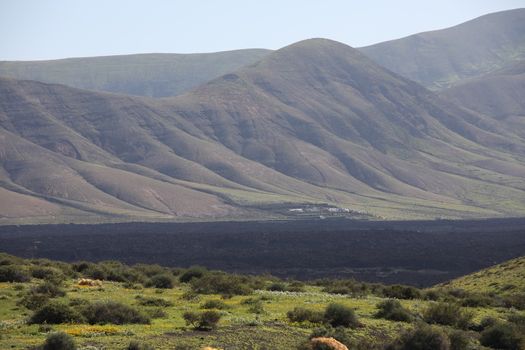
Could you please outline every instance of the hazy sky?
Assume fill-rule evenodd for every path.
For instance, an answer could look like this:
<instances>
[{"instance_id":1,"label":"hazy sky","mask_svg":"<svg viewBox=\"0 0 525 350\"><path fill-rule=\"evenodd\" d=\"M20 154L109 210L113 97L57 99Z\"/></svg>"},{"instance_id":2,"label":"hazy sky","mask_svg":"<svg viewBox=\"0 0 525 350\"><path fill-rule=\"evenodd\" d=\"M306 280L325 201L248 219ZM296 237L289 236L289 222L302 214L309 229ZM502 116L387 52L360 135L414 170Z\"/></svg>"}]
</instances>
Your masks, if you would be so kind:
<instances>
[{"instance_id":1,"label":"hazy sky","mask_svg":"<svg viewBox=\"0 0 525 350\"><path fill-rule=\"evenodd\" d=\"M149 0L145 1L125 0L0 0L0 60L26 60L152 52L169 52L173 53L206 52L258 47L275 49L306 38L323 37L340 41L356 47L405 36L418 32L448 27L488 13L525 6L525 0L441 0L437 1L407 0L259 0Z\"/></svg>"}]
</instances>

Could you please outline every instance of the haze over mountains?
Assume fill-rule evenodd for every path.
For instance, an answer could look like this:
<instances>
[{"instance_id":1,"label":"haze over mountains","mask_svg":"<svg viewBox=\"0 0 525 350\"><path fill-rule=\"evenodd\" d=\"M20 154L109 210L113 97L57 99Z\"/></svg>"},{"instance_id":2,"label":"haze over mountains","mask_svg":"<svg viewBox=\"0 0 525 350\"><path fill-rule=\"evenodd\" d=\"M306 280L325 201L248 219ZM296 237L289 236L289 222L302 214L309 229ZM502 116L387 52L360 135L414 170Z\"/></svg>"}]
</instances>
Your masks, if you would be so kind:
<instances>
[{"instance_id":1,"label":"haze over mountains","mask_svg":"<svg viewBox=\"0 0 525 350\"><path fill-rule=\"evenodd\" d=\"M525 215L525 146L522 60L525 55L524 9L488 15L447 30L423 34L358 50L327 39L304 40L276 51L248 50L205 55L140 55L41 62L0 63L0 75L32 80L0 79L0 157L2 161L0 215L4 222L28 222L187 219L270 218L283 213L276 210L322 204L347 208L368 218L409 218L517 216ZM98 90L106 90L144 96L128 96L45 83L51 81ZM434 93L408 77L434 88L455 83L453 88ZM440 51L441 57L431 61L426 54ZM119 61L118 70L108 68ZM145 96L173 96L155 99Z\"/></svg>"}]
</instances>

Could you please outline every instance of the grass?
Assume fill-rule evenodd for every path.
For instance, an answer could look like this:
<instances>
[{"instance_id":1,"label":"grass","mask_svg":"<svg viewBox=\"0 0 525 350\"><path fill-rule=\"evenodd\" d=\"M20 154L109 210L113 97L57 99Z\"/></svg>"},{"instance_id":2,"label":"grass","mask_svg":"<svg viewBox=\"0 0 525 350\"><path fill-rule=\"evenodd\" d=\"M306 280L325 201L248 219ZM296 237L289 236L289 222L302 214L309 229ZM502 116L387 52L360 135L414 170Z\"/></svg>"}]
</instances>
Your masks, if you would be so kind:
<instances>
[{"instance_id":1,"label":"grass","mask_svg":"<svg viewBox=\"0 0 525 350\"><path fill-rule=\"evenodd\" d=\"M520 257L480 271L454 280L444 284L444 286L454 288L460 288L467 291L476 292L482 290L489 293L495 293L504 295L518 292L525 293L525 257Z\"/></svg>"},{"instance_id":2,"label":"grass","mask_svg":"<svg viewBox=\"0 0 525 350\"><path fill-rule=\"evenodd\" d=\"M286 314L297 306L321 312L331 303L341 304L354 310L361 324L358 328L345 330L349 341L356 343L388 343L405 331L413 328L415 323L397 322L376 318L377 304L387 299L380 294L369 292L361 296L330 294L322 291L323 287L314 283L306 283L302 292L269 291L264 289L276 282L274 278L257 277L261 287L249 295L239 295L228 297L217 295L195 295L191 298L186 297L192 288L190 284L177 282L173 289L146 288L124 282L103 281L101 286L78 286L76 276L70 275L63 285L66 295L57 299L67 303L80 299L90 302L110 300L131 306L147 314L153 314L160 309L166 314L153 318L151 324L98 325L80 324L65 324L45 326L26 324L32 312L17 304L23 294L41 281L34 279L25 283L0 282L0 349L23 349L43 343L49 331L62 331L72 336L80 347L93 346L98 349L124 349L132 340L148 343L156 349L172 349L183 345L196 349L206 346L227 349L293 349L306 340L319 325L307 322L299 323L289 321ZM219 300L226 305L219 311L222 315L218 328L212 331L198 331L187 326L183 318L185 312L202 310L203 303L210 300ZM464 308L474 314L473 323L478 324L485 318L490 317L504 321L511 315L525 315L525 311L518 311L500 307ZM513 275L511 271L524 266L522 257L486 271L508 271L507 279L519 286L523 286L525 275ZM400 301L403 307L409 310L420 320L424 311L433 301L416 299ZM165 307L145 306L140 300L165 300ZM38 262L27 260L11 260L11 263L26 268ZM460 285L468 289L469 283L460 284L457 279L448 286L456 288ZM463 279L480 279L474 275ZM262 305L255 311L254 304ZM490 291L490 284L483 285ZM447 332L451 327L443 327Z\"/></svg>"}]
</instances>

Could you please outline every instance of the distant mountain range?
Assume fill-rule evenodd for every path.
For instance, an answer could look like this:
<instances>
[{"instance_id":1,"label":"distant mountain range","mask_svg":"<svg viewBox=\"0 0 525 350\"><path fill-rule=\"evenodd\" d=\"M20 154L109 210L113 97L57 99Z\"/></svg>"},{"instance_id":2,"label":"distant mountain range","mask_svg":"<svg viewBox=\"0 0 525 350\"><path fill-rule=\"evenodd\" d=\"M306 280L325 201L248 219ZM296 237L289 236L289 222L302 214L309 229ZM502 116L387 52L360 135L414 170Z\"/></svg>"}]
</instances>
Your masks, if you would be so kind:
<instances>
[{"instance_id":1,"label":"distant mountain range","mask_svg":"<svg viewBox=\"0 0 525 350\"><path fill-rule=\"evenodd\" d=\"M471 78L486 74L525 59L525 9L515 9L486 15L450 28L417 34L404 38L381 43L359 49L365 54L381 65L401 75L417 82L433 90L449 87L466 78Z\"/></svg>"},{"instance_id":2,"label":"distant mountain range","mask_svg":"<svg viewBox=\"0 0 525 350\"><path fill-rule=\"evenodd\" d=\"M0 222L96 222L100 221L258 219L291 217L306 209L314 215L324 214L315 208L344 208L345 215L369 219L434 218L463 218L525 215L525 156L523 60L525 53L524 9L488 15L443 31L431 32L359 49L326 39L307 39L276 51L248 50L199 55L140 55L33 62L0 62L0 117L0 218ZM423 87L440 88L439 94Z\"/></svg>"},{"instance_id":3,"label":"distant mountain range","mask_svg":"<svg viewBox=\"0 0 525 350\"><path fill-rule=\"evenodd\" d=\"M120 55L100 57L76 58L42 61L8 61L0 62L0 76L20 79L35 80L50 83L62 84L78 88L142 96L159 97L174 96L194 88L203 83L249 64L255 63L271 51L262 49L247 49L224 52L195 54L148 54Z\"/></svg>"}]
</instances>

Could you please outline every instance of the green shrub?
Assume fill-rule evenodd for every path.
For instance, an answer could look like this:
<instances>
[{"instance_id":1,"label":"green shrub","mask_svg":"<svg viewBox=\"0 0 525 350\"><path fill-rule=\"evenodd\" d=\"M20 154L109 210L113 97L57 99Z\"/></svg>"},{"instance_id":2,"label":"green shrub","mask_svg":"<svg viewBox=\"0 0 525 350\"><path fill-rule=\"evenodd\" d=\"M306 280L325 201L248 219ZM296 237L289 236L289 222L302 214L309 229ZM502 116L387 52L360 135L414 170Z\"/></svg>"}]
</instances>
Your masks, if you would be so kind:
<instances>
[{"instance_id":1,"label":"green shrub","mask_svg":"<svg viewBox=\"0 0 525 350\"><path fill-rule=\"evenodd\" d=\"M390 299L379 303L377 306L378 310L374 317L395 321L407 322L411 322L413 318L411 312L403 307L399 301L394 299Z\"/></svg>"},{"instance_id":2,"label":"green shrub","mask_svg":"<svg viewBox=\"0 0 525 350\"><path fill-rule=\"evenodd\" d=\"M249 286L247 285L245 280L241 277L236 275L218 274L208 274L200 278L191 280L192 291L201 294L211 294L234 295L244 295L251 294L254 290Z\"/></svg>"},{"instance_id":3,"label":"green shrub","mask_svg":"<svg viewBox=\"0 0 525 350\"><path fill-rule=\"evenodd\" d=\"M30 310L34 310L40 308L48 302L50 298L60 297L66 295L65 291L56 285L51 282L47 281L44 283L33 287L26 293L23 296L17 304L24 306Z\"/></svg>"},{"instance_id":4,"label":"green shrub","mask_svg":"<svg viewBox=\"0 0 525 350\"><path fill-rule=\"evenodd\" d=\"M448 336L441 330L426 325L424 326L420 326L413 330L404 334L399 338L387 347L387 350L451 350L451 345Z\"/></svg>"},{"instance_id":5,"label":"green shrub","mask_svg":"<svg viewBox=\"0 0 525 350\"><path fill-rule=\"evenodd\" d=\"M520 293L516 294L512 294L504 297L503 302L506 307L510 308L514 308L520 310L525 310L525 293Z\"/></svg>"},{"instance_id":6,"label":"green shrub","mask_svg":"<svg viewBox=\"0 0 525 350\"><path fill-rule=\"evenodd\" d=\"M201 330L205 330L207 331L215 329L222 315L218 312L213 310L210 310L199 313L193 312L187 312L182 315L188 325L190 325L196 329Z\"/></svg>"},{"instance_id":7,"label":"green shrub","mask_svg":"<svg viewBox=\"0 0 525 350\"><path fill-rule=\"evenodd\" d=\"M507 318L508 321L522 327L525 327L525 314L511 313Z\"/></svg>"},{"instance_id":8,"label":"green shrub","mask_svg":"<svg viewBox=\"0 0 525 350\"><path fill-rule=\"evenodd\" d=\"M350 279L348 280L330 280L322 283L324 284L323 292L326 292L332 294L347 294L356 296L365 294L368 292L368 288L366 284L355 281L355 280Z\"/></svg>"},{"instance_id":9,"label":"green shrub","mask_svg":"<svg viewBox=\"0 0 525 350\"><path fill-rule=\"evenodd\" d=\"M180 275L179 280L182 283L187 283L194 279L198 279L202 277L207 273L206 269L202 267L194 266L195 267L191 267L185 271L185 272Z\"/></svg>"},{"instance_id":10,"label":"green shrub","mask_svg":"<svg viewBox=\"0 0 525 350\"><path fill-rule=\"evenodd\" d=\"M31 293L36 294L43 294L49 296L50 298L61 297L66 295L66 292L57 285L54 283L47 281L43 283L31 288Z\"/></svg>"},{"instance_id":11,"label":"green shrub","mask_svg":"<svg viewBox=\"0 0 525 350\"><path fill-rule=\"evenodd\" d=\"M51 301L40 308L32 315L29 321L30 324L43 324L41 323L53 324L70 323L77 322L81 320L81 316L73 309L68 305L61 302L55 301Z\"/></svg>"},{"instance_id":12,"label":"green shrub","mask_svg":"<svg viewBox=\"0 0 525 350\"><path fill-rule=\"evenodd\" d=\"M286 291L287 289L286 285L283 283L279 282L275 282L268 286L267 290L272 291Z\"/></svg>"},{"instance_id":13,"label":"green shrub","mask_svg":"<svg viewBox=\"0 0 525 350\"><path fill-rule=\"evenodd\" d=\"M423 293L423 299L426 300L436 301L442 298L442 292L434 289L430 289L432 290L428 290Z\"/></svg>"},{"instance_id":14,"label":"green shrub","mask_svg":"<svg viewBox=\"0 0 525 350\"><path fill-rule=\"evenodd\" d=\"M327 306L324 313L324 321L334 327L342 326L343 327L349 327L354 328L360 326L357 316L355 314L354 310L346 306L339 304L332 303Z\"/></svg>"},{"instance_id":15,"label":"green shrub","mask_svg":"<svg viewBox=\"0 0 525 350\"><path fill-rule=\"evenodd\" d=\"M418 299L422 297L421 291L415 287L400 285L393 285L389 286L385 286L383 289L383 295L388 298L403 299L408 299L406 300L414 299Z\"/></svg>"},{"instance_id":16,"label":"green shrub","mask_svg":"<svg viewBox=\"0 0 525 350\"><path fill-rule=\"evenodd\" d=\"M287 312L288 319L292 322L305 322L307 321L313 323L322 323L324 319L324 313L319 311L311 310L306 308L300 307L296 307L292 310Z\"/></svg>"},{"instance_id":17,"label":"green shrub","mask_svg":"<svg viewBox=\"0 0 525 350\"><path fill-rule=\"evenodd\" d=\"M202 305L201 306L202 309L217 309L221 310L229 308L228 307L225 303L219 300L208 300Z\"/></svg>"},{"instance_id":18,"label":"green shrub","mask_svg":"<svg viewBox=\"0 0 525 350\"><path fill-rule=\"evenodd\" d=\"M470 312L462 310L458 305L454 304L441 302L432 304L423 312L423 316L425 321L432 324L439 324L444 325L453 326L457 328L464 329L468 328L473 317L473 314Z\"/></svg>"},{"instance_id":19,"label":"green shrub","mask_svg":"<svg viewBox=\"0 0 525 350\"><path fill-rule=\"evenodd\" d=\"M454 331L449 334L450 344L450 349L453 350L463 350L468 349L469 343L470 343L470 339L466 333L462 331Z\"/></svg>"},{"instance_id":20,"label":"green shrub","mask_svg":"<svg viewBox=\"0 0 525 350\"><path fill-rule=\"evenodd\" d=\"M0 282L26 282L30 281L30 275L18 265L4 265L0 267Z\"/></svg>"},{"instance_id":21,"label":"green shrub","mask_svg":"<svg viewBox=\"0 0 525 350\"><path fill-rule=\"evenodd\" d=\"M495 324L499 322L496 318L492 317L484 317L480 322L480 323L479 327L481 331L487 328L494 326Z\"/></svg>"},{"instance_id":22,"label":"green shrub","mask_svg":"<svg viewBox=\"0 0 525 350\"><path fill-rule=\"evenodd\" d=\"M250 313L259 314L264 314L265 312L263 303L259 299L259 301L249 306L248 310Z\"/></svg>"},{"instance_id":23,"label":"green shrub","mask_svg":"<svg viewBox=\"0 0 525 350\"><path fill-rule=\"evenodd\" d=\"M56 332L48 335L43 345L42 350L73 350L77 349L76 345L72 337L66 333L60 332Z\"/></svg>"},{"instance_id":24,"label":"green shrub","mask_svg":"<svg viewBox=\"0 0 525 350\"><path fill-rule=\"evenodd\" d=\"M30 293L25 293L21 299L17 302L17 305L20 305L26 307L26 308L31 310L35 310L41 307L49 302L49 296L44 294L38 294L32 293L28 292Z\"/></svg>"},{"instance_id":25,"label":"green shrub","mask_svg":"<svg viewBox=\"0 0 525 350\"><path fill-rule=\"evenodd\" d=\"M108 323L117 324L126 324L131 323L146 324L150 323L150 319L132 307L116 302L109 301L105 302L98 302L90 304L83 308L82 313L89 324L104 324Z\"/></svg>"},{"instance_id":26,"label":"green shrub","mask_svg":"<svg viewBox=\"0 0 525 350\"><path fill-rule=\"evenodd\" d=\"M136 264L131 268L135 271L147 277L151 277L155 275L163 274L168 273L168 269L159 265L155 264L151 265L145 264Z\"/></svg>"},{"instance_id":27,"label":"green shrub","mask_svg":"<svg viewBox=\"0 0 525 350\"><path fill-rule=\"evenodd\" d=\"M139 304L143 306L151 306L164 307L168 307L173 306L173 302L160 298L147 297L137 296L136 298Z\"/></svg>"},{"instance_id":28,"label":"green shrub","mask_svg":"<svg viewBox=\"0 0 525 350\"><path fill-rule=\"evenodd\" d=\"M144 311L149 318L153 319L164 318L168 317L168 314L161 308L150 308Z\"/></svg>"},{"instance_id":29,"label":"green shrub","mask_svg":"<svg viewBox=\"0 0 525 350\"><path fill-rule=\"evenodd\" d=\"M305 290L305 284L301 282L297 281L293 281L292 284L291 282L287 288L288 291L293 292L304 292Z\"/></svg>"},{"instance_id":30,"label":"green shrub","mask_svg":"<svg viewBox=\"0 0 525 350\"><path fill-rule=\"evenodd\" d=\"M125 350L154 350L154 347L148 344L142 343L135 341L131 341L129 345L127 346Z\"/></svg>"},{"instance_id":31,"label":"green shrub","mask_svg":"<svg viewBox=\"0 0 525 350\"><path fill-rule=\"evenodd\" d=\"M472 294L461 300L461 305L467 307L485 307L490 306L493 304L494 300L488 296L486 295L476 294Z\"/></svg>"},{"instance_id":32,"label":"green shrub","mask_svg":"<svg viewBox=\"0 0 525 350\"><path fill-rule=\"evenodd\" d=\"M169 289L173 288L173 279L171 275L165 274L157 274L159 275L155 275L150 278L146 285L148 287L153 287L163 289Z\"/></svg>"},{"instance_id":33,"label":"green shrub","mask_svg":"<svg viewBox=\"0 0 525 350\"><path fill-rule=\"evenodd\" d=\"M91 279L102 280L107 280L107 272L102 268L95 264L89 264L86 268L81 271L82 275L86 277Z\"/></svg>"},{"instance_id":34,"label":"green shrub","mask_svg":"<svg viewBox=\"0 0 525 350\"><path fill-rule=\"evenodd\" d=\"M521 350L525 344L524 340L523 335L516 326L509 323L498 323L490 327L489 327L482 332L480 340L480 343L485 346L497 349L514 350Z\"/></svg>"},{"instance_id":35,"label":"green shrub","mask_svg":"<svg viewBox=\"0 0 525 350\"><path fill-rule=\"evenodd\" d=\"M45 280L51 282L55 284L59 284L63 282L66 278L66 277L62 271L56 268L50 267L36 267L32 268L31 273L32 277Z\"/></svg>"}]
</instances>

